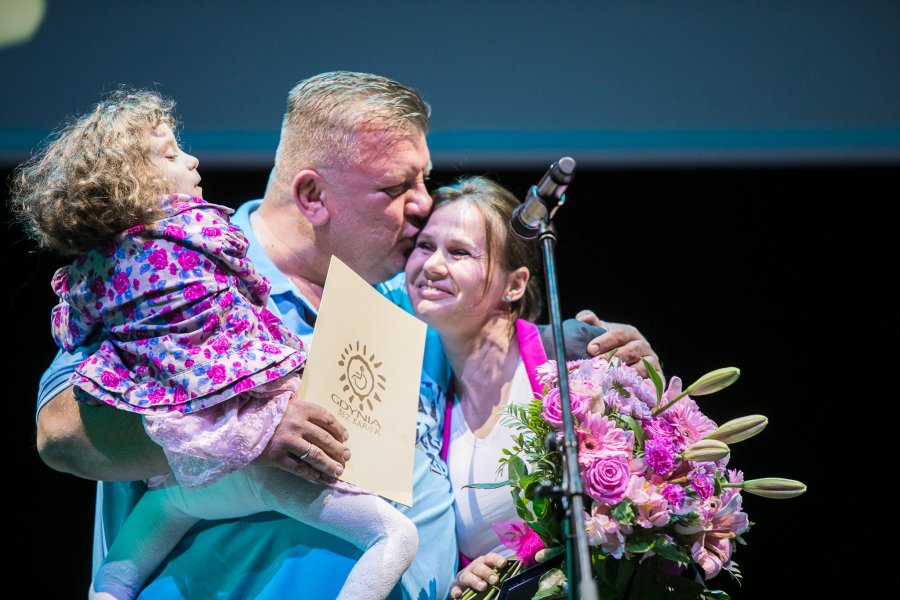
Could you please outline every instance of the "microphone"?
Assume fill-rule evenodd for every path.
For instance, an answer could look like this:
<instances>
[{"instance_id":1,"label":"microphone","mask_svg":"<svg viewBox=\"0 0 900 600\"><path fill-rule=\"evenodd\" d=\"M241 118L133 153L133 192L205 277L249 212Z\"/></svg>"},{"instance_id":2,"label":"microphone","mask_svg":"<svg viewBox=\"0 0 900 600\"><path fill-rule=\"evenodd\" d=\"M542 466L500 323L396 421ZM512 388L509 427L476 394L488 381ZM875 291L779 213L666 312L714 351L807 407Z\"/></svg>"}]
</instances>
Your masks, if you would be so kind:
<instances>
[{"instance_id":1,"label":"microphone","mask_svg":"<svg viewBox=\"0 0 900 600\"><path fill-rule=\"evenodd\" d=\"M517 207L510 218L510 226L514 234L521 239L526 240L534 239L538 236L540 224L548 212L545 201L559 200L574 177L575 161L570 157L563 157L552 164L536 186L532 186L523 204Z\"/></svg>"}]
</instances>

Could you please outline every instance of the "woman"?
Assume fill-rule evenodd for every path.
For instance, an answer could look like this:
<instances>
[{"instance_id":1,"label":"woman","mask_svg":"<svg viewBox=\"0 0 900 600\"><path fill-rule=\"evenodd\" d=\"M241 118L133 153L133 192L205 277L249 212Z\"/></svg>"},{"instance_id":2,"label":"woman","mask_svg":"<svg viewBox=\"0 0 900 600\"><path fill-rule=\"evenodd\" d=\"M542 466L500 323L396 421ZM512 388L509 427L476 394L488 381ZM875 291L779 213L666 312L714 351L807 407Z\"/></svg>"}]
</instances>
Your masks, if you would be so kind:
<instances>
[{"instance_id":1,"label":"woman","mask_svg":"<svg viewBox=\"0 0 900 600\"><path fill-rule=\"evenodd\" d=\"M518 519L508 489L484 490L462 489L465 484L500 480L497 473L502 449L510 447L513 430L500 423L500 413L510 403L525 402L533 398L533 369L547 360L538 330L530 321L540 314L541 300L537 279L538 255L536 244L525 242L507 233L507 223L519 202L507 189L484 177L471 177L435 191L433 211L406 265L407 287L415 314L437 331L453 371L452 406L448 411L449 427L449 470L456 501L457 535L461 555L476 558L459 572L450 593L456 599L469 587L480 590L497 581L493 568L505 564L501 552L508 554L491 528L492 523ZM568 341L584 355L569 358L586 358L587 342L603 331L577 322L568 322L576 338Z\"/></svg>"}]
</instances>

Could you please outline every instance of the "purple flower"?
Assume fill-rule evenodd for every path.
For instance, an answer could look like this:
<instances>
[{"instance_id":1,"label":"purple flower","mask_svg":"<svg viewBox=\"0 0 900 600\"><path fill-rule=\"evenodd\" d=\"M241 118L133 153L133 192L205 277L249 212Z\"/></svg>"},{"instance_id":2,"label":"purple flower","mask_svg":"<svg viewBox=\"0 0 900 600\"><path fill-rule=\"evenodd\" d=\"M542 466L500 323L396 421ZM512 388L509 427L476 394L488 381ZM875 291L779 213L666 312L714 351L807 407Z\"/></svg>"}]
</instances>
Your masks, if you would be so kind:
<instances>
[{"instance_id":1,"label":"purple flower","mask_svg":"<svg viewBox=\"0 0 900 600\"><path fill-rule=\"evenodd\" d=\"M617 454L601 457L590 466L582 471L581 475L586 493L594 499L607 504L613 505L621 501L625 494L625 490L630 476L630 470L627 457L623 454Z\"/></svg>"},{"instance_id":2,"label":"purple flower","mask_svg":"<svg viewBox=\"0 0 900 600\"><path fill-rule=\"evenodd\" d=\"M644 447L645 453L645 462L656 475L663 475L669 472L673 469L675 462L675 452L673 444L667 439L662 438L647 440Z\"/></svg>"},{"instance_id":3,"label":"purple flower","mask_svg":"<svg viewBox=\"0 0 900 600\"><path fill-rule=\"evenodd\" d=\"M682 486L675 484L666 484L661 491L661 495L666 499L669 504L676 508L680 508L683 506L685 499L685 492Z\"/></svg>"},{"instance_id":4,"label":"purple flower","mask_svg":"<svg viewBox=\"0 0 900 600\"><path fill-rule=\"evenodd\" d=\"M714 477L715 467L714 463L702 463L687 474L687 477L693 489L701 499L705 500L711 497L714 491Z\"/></svg>"}]
</instances>

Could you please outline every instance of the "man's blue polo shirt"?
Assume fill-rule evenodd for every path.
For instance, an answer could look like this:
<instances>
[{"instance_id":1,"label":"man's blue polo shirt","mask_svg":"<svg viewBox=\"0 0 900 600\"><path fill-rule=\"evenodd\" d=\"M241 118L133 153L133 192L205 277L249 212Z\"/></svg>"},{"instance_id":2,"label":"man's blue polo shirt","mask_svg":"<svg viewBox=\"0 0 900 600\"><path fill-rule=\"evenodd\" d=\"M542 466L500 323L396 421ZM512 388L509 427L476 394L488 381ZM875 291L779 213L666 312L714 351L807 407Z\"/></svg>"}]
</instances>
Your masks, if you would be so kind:
<instances>
[{"instance_id":1,"label":"man's blue polo shirt","mask_svg":"<svg viewBox=\"0 0 900 600\"><path fill-rule=\"evenodd\" d=\"M146 599L196 598L276 600L287 597L334 598L361 552L351 544L276 513L265 513L228 521L201 522L181 541L154 579L139 596ZM445 396L450 370L435 332L429 328L423 365L414 467L413 508L396 506L418 526L419 546L414 562L390 597L446 599L456 568L457 557L452 492L446 474L446 467L439 457ZM272 287L268 308L309 345L317 311L270 261L252 232L249 217L262 201L256 200L243 204L233 216L231 221L242 228L250 243L248 253L258 271L270 280ZM98 482L94 548L95 572L122 523L146 487L142 482ZM60 352L41 380L37 410L68 386L68 378L77 364L96 348L87 346L75 354ZM376 288L397 305L411 312L402 274Z\"/></svg>"}]
</instances>

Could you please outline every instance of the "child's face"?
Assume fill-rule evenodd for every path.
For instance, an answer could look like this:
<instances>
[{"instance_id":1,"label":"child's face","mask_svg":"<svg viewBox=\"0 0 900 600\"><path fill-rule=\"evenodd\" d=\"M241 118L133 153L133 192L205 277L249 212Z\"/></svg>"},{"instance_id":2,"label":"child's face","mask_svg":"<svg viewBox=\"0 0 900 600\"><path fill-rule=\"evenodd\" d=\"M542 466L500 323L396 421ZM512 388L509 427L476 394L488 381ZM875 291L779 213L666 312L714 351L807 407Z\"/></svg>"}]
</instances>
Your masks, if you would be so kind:
<instances>
[{"instance_id":1,"label":"child's face","mask_svg":"<svg viewBox=\"0 0 900 600\"><path fill-rule=\"evenodd\" d=\"M161 125L148 133L150 140L151 158L172 186L170 193L179 193L202 198L202 189L199 185L201 179L197 170L199 163L198 159L180 149L169 125Z\"/></svg>"}]
</instances>

